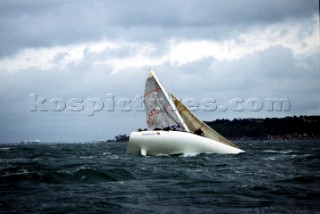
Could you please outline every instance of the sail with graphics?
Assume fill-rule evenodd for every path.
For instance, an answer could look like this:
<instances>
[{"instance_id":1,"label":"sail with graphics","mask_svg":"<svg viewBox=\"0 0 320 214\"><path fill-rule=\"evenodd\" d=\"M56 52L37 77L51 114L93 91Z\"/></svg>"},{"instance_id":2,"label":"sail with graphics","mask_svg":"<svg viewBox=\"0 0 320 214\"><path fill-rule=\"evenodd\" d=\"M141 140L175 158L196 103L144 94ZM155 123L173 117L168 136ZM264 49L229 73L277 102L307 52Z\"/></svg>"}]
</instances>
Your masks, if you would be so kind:
<instances>
[{"instance_id":1,"label":"sail with graphics","mask_svg":"<svg viewBox=\"0 0 320 214\"><path fill-rule=\"evenodd\" d=\"M149 129L153 130L157 128L162 129L168 127L179 126L185 131L189 131L183 120L176 110L170 98L164 89L161 84L153 74L152 72L149 72L145 87L144 97L144 101L147 117L146 121Z\"/></svg>"},{"instance_id":2,"label":"sail with graphics","mask_svg":"<svg viewBox=\"0 0 320 214\"><path fill-rule=\"evenodd\" d=\"M190 153L208 153L231 154L237 154L243 151L203 122L194 115L173 95L169 96L158 79L157 78L152 71L149 71L145 86L144 97L144 101L146 112L146 121L149 131L132 132L130 136L127 151L128 154L145 155L173 154Z\"/></svg>"}]
</instances>

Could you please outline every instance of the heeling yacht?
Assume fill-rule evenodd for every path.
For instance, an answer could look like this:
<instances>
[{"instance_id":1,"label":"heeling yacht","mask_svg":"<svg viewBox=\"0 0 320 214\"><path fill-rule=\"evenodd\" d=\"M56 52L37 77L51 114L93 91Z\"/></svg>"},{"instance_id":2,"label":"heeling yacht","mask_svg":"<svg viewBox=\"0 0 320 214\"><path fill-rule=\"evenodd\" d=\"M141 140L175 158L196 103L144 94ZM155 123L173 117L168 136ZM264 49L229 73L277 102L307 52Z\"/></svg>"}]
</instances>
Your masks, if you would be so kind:
<instances>
[{"instance_id":1,"label":"heeling yacht","mask_svg":"<svg viewBox=\"0 0 320 214\"><path fill-rule=\"evenodd\" d=\"M127 154L138 155L157 155L164 154L168 155L183 154L218 153L216 154L237 154L243 152L245 152L200 120L187 109L176 97L171 94L168 94L152 70L149 70L145 86L144 97L144 101L146 112L147 131L135 131L131 133L127 147Z\"/></svg>"}]
</instances>

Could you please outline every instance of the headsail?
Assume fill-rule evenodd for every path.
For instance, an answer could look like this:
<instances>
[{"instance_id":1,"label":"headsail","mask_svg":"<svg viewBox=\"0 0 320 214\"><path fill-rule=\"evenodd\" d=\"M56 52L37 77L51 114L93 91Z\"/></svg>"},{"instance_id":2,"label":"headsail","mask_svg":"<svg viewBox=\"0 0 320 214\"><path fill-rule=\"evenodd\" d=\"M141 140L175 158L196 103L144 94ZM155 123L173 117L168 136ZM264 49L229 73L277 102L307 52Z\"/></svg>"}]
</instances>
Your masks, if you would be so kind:
<instances>
[{"instance_id":1,"label":"headsail","mask_svg":"<svg viewBox=\"0 0 320 214\"><path fill-rule=\"evenodd\" d=\"M149 129L162 128L177 126L179 126L182 130L189 131L188 127L185 124L178 112L177 112L173 103L164 89L161 84L151 70L149 71L145 87L144 97L144 101L147 117L147 124Z\"/></svg>"},{"instance_id":2,"label":"headsail","mask_svg":"<svg viewBox=\"0 0 320 214\"><path fill-rule=\"evenodd\" d=\"M234 147L237 148L237 146L236 146L217 132L200 120L187 109L175 96L171 95L172 98L177 109L184 121L187 125L191 133L192 132L193 133L202 135L206 137L214 140Z\"/></svg>"}]
</instances>

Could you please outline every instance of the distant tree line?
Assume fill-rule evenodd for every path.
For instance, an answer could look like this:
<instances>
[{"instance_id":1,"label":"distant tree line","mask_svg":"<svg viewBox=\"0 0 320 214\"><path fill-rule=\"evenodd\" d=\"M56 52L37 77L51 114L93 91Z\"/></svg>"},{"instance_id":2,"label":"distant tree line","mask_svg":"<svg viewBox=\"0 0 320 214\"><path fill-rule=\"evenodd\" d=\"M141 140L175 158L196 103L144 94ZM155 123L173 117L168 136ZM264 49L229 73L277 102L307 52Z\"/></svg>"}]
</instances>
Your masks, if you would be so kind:
<instances>
[{"instance_id":1,"label":"distant tree line","mask_svg":"<svg viewBox=\"0 0 320 214\"><path fill-rule=\"evenodd\" d=\"M320 116L292 116L294 117L276 118L269 118L261 119L257 118L241 119L235 119L231 120L225 119L219 119L212 121L205 121L205 123L224 136L229 139L234 140L263 139L267 140L278 139L320 139ZM105 142L127 142L130 138L125 134L118 135L112 140L102 141Z\"/></svg>"},{"instance_id":2,"label":"distant tree line","mask_svg":"<svg viewBox=\"0 0 320 214\"><path fill-rule=\"evenodd\" d=\"M215 130L224 136L228 138L243 139L273 139L277 138L290 139L320 139L320 116L292 116L294 117L277 118L273 118L257 119L253 118L247 119L235 119L231 120L225 119L217 119L219 120L204 122Z\"/></svg>"},{"instance_id":3,"label":"distant tree line","mask_svg":"<svg viewBox=\"0 0 320 214\"><path fill-rule=\"evenodd\" d=\"M101 143L110 142L127 142L129 140L129 136L128 136L125 134L121 134L116 136L115 135L114 139L110 139L106 141L101 141Z\"/></svg>"}]
</instances>

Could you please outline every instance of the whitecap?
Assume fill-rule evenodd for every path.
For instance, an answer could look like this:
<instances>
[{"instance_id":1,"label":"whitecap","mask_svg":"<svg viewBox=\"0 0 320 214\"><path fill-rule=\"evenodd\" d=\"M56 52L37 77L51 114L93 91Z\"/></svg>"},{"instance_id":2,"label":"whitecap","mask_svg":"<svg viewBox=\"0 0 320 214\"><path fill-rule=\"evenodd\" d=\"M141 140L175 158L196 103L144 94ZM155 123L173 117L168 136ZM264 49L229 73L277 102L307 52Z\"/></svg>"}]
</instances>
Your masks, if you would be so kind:
<instances>
[{"instance_id":1,"label":"whitecap","mask_svg":"<svg viewBox=\"0 0 320 214\"><path fill-rule=\"evenodd\" d=\"M104 156L111 154L110 152L105 152L101 155Z\"/></svg>"},{"instance_id":2,"label":"whitecap","mask_svg":"<svg viewBox=\"0 0 320 214\"><path fill-rule=\"evenodd\" d=\"M171 155L165 154L158 154L154 156L158 157L169 157Z\"/></svg>"},{"instance_id":3,"label":"whitecap","mask_svg":"<svg viewBox=\"0 0 320 214\"><path fill-rule=\"evenodd\" d=\"M194 157L199 155L199 153L185 153L180 156L178 157Z\"/></svg>"}]
</instances>

